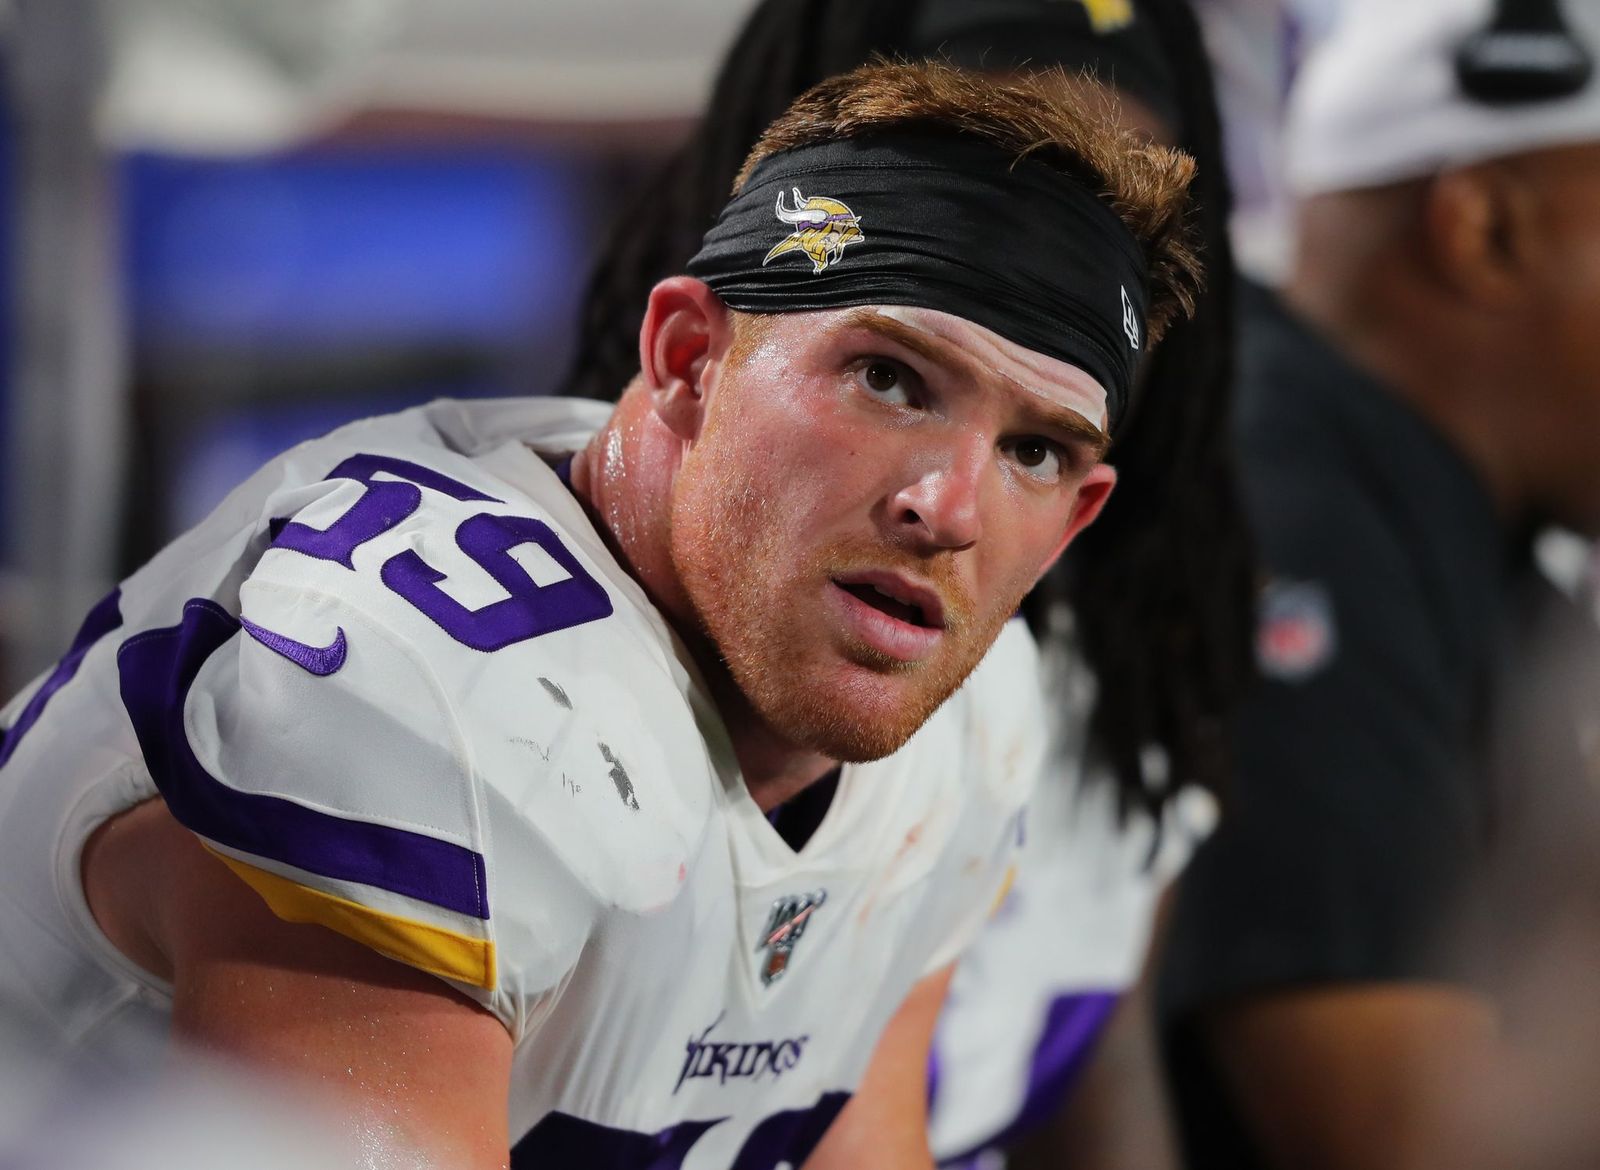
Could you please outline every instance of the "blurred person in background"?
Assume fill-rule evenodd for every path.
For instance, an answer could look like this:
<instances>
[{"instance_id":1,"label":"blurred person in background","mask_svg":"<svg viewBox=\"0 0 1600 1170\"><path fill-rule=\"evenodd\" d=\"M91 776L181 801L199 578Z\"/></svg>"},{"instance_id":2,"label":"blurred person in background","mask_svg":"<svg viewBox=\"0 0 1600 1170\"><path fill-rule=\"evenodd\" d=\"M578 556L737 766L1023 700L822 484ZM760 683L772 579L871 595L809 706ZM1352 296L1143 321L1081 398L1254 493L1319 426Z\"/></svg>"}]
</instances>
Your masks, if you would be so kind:
<instances>
[{"instance_id":1,"label":"blurred person in background","mask_svg":"<svg viewBox=\"0 0 1600 1170\"><path fill-rule=\"evenodd\" d=\"M1569 1170L1600 1165L1600 1116L1593 1106L1600 1088L1600 854L1600 627L1593 561L1579 578L1529 579L1517 609L1517 647L1494 725L1492 766L1507 790L1496 808L1497 849L1468 902L1460 946L1476 981L1492 995L1499 1015L1498 1041L1490 1058L1442 1070L1431 1134L1424 1130L1414 1166L1454 1166L1464 1170Z\"/></svg>"},{"instance_id":2,"label":"blurred person in background","mask_svg":"<svg viewBox=\"0 0 1600 1170\"><path fill-rule=\"evenodd\" d=\"M1257 656L1264 679L1243 715L1229 814L1179 882L1160 990L1186 1149L1192 1167L1365 1170L1416 1163L1446 1074L1491 1065L1504 1018L1484 958L1510 954L1513 924L1485 886L1518 853L1519 825L1549 818L1576 824L1592 798L1575 714L1595 700L1582 686L1541 687L1543 738L1562 752L1506 751L1507 719L1527 696L1525 662L1561 597L1539 578L1531 538L1550 524L1592 536L1600 529L1600 101L1590 64L1600 40L1600 6L1585 0L1439 0L1411 5L1353 0L1298 82L1289 127L1291 181L1301 196L1298 256L1282 302L1261 312L1242 340L1239 433L1249 503L1271 582L1262 604Z\"/></svg>"},{"instance_id":3,"label":"blurred person in background","mask_svg":"<svg viewBox=\"0 0 1600 1170\"><path fill-rule=\"evenodd\" d=\"M1274 288L1286 278L1293 253L1293 200L1286 186L1284 124L1293 80L1309 54L1335 24L1342 0L1193 0L1215 78L1227 168L1234 198L1230 232L1239 274L1255 284Z\"/></svg>"},{"instance_id":4,"label":"blurred person in background","mask_svg":"<svg viewBox=\"0 0 1600 1170\"><path fill-rule=\"evenodd\" d=\"M1176 324L1145 364L1131 414L1116 433L1110 457L1119 472L1119 488L1098 522L1026 604L1031 622L1048 636L1046 689L1053 712L1052 757L1027 823L1027 843L1011 895L956 977L939 1032L931 1083L934 1151L954 1163L984 1158L1053 1120L1038 1142L1048 1162L1069 1146L1081 1166L1092 1156L1149 1168L1165 1158L1158 1083L1142 1000L1119 1001L1138 978L1161 889L1191 847L1198 792L1218 789L1229 768L1225 724L1247 677L1252 576L1228 447L1233 273L1227 235L1229 200L1210 76L1195 20L1185 0L1140 0L1133 4L1043 0L768 0L757 7L725 59L704 122L620 219L592 279L568 392L610 398L635 359L638 307L652 286L696 252L740 165L745 138L808 85L879 53L942 57L959 66L998 73L1056 65L1089 70L1116 88L1125 124L1196 157L1195 220L1202 239L1208 279L1193 319ZM1080 1106L1055 1118L1079 1078L1088 1075Z\"/></svg>"},{"instance_id":5,"label":"blurred person in background","mask_svg":"<svg viewBox=\"0 0 1600 1170\"><path fill-rule=\"evenodd\" d=\"M0 711L0 997L67 1042L98 1053L140 1023L324 1088L363 1140L368 1165L396 1165L393 1135L444 1166L503 1166L512 1140L531 1166L926 1166L926 1052L950 970L1003 888L1043 746L1037 656L1016 607L1105 501L1117 476L1101 458L1130 404L1139 356L1192 304L1201 273L1186 219L1192 160L1119 129L1107 93L1051 77L1000 82L946 67L878 64L823 83L792 104L764 135L686 274L655 285L617 407L563 399L447 402L353 424L277 457L94 608L64 658Z\"/></svg>"}]
</instances>

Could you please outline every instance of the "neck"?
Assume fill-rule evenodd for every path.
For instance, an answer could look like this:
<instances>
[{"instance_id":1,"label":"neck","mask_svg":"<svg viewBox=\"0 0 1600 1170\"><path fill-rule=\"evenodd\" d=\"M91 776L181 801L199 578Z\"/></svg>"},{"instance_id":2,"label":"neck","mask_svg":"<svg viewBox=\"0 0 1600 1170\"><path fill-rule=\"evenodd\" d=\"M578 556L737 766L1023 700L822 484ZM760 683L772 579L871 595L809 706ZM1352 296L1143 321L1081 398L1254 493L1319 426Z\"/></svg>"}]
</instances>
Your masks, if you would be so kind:
<instances>
[{"instance_id":1,"label":"neck","mask_svg":"<svg viewBox=\"0 0 1600 1170\"><path fill-rule=\"evenodd\" d=\"M838 762L786 739L752 708L702 627L672 564L670 533L672 483L688 446L654 414L647 390L636 385L628 390L606 424L574 458L571 473L572 489L611 551L668 621L690 654L722 718L748 790L763 812L770 811L828 773Z\"/></svg>"},{"instance_id":2,"label":"neck","mask_svg":"<svg viewBox=\"0 0 1600 1170\"><path fill-rule=\"evenodd\" d=\"M798 746L783 736L755 711L722 662L721 658L703 637L686 640L727 729L747 789L753 801L764 813L793 798L837 766L840 762L821 753Z\"/></svg>"}]
</instances>

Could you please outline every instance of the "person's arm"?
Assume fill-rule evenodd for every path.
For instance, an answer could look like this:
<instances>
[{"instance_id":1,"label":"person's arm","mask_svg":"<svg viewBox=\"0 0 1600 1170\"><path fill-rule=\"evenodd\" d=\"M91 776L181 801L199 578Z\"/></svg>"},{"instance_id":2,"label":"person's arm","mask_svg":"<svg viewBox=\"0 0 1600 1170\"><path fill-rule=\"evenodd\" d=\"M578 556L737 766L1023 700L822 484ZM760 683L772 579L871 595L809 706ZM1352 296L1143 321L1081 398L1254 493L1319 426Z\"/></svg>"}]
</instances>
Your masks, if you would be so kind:
<instances>
[{"instance_id":1,"label":"person's arm","mask_svg":"<svg viewBox=\"0 0 1600 1170\"><path fill-rule=\"evenodd\" d=\"M1170 1117L1171 1106L1163 1082L1155 1024L1154 981L1158 970L1161 933L1169 898L1164 893L1151 932L1151 941L1138 982L1123 994L1084 1071L1047 1122L1008 1152L1007 1166L1014 1170L1051 1170L1066 1164L1077 1170L1176 1170L1180 1163Z\"/></svg>"},{"instance_id":2,"label":"person's arm","mask_svg":"<svg viewBox=\"0 0 1600 1170\"><path fill-rule=\"evenodd\" d=\"M89 854L84 871L91 904L112 939L138 959L141 935L174 987L174 1037L326 1094L349 1119L366 1166L423 1165L480 1170L508 1165L507 1103L512 1042L501 1022L438 979L387 958L322 926L289 923L273 915L261 898L176 822L158 801L129 813ZM110 892L144 888L143 909Z\"/></svg>"},{"instance_id":3,"label":"person's arm","mask_svg":"<svg viewBox=\"0 0 1600 1170\"><path fill-rule=\"evenodd\" d=\"M804 1166L804 1170L860 1170L863 1166L881 1170L931 1170L933 1163L927 1139L927 1066L935 1027L954 967L948 966L920 979L895 1013L878 1042L861 1085Z\"/></svg>"},{"instance_id":4,"label":"person's arm","mask_svg":"<svg viewBox=\"0 0 1600 1170\"><path fill-rule=\"evenodd\" d=\"M1175 1170L1179 1164L1168 1118L1168 1104L1161 1080L1147 995L1134 988L1119 1004L1087 1067L1050 1120L1008 1152L1007 1166L1015 1170L1048 1170L1069 1164L1076 1170Z\"/></svg>"},{"instance_id":5,"label":"person's arm","mask_svg":"<svg viewBox=\"0 0 1600 1170\"><path fill-rule=\"evenodd\" d=\"M1429 1140L1435 1093L1444 1077L1493 1060L1498 1039L1495 1011L1483 996L1442 983L1396 982L1308 988L1252 998L1213 1011L1201 1020L1201 1033L1249 1132L1270 1166L1290 1170L1382 1170L1416 1165Z\"/></svg>"},{"instance_id":6,"label":"person's arm","mask_svg":"<svg viewBox=\"0 0 1600 1170\"><path fill-rule=\"evenodd\" d=\"M1493 1024L1468 987L1460 914L1482 856L1490 809L1473 768L1487 649L1482 605L1466 604L1486 576L1481 565L1437 577L1438 548L1415 542L1374 490L1365 467L1317 460L1291 444L1275 451L1257 434L1246 476L1261 550L1275 577L1261 604L1257 643L1261 678L1238 716L1234 770L1218 831L1199 849L1179 882L1162 972L1164 1046L1188 1155L1199 1165L1246 1158L1241 1142L1266 1166L1307 1170L1398 1165L1429 1111L1420 1107L1427 1069L1467 1058ZM1442 594L1440 582L1463 591L1458 605Z\"/></svg>"}]
</instances>

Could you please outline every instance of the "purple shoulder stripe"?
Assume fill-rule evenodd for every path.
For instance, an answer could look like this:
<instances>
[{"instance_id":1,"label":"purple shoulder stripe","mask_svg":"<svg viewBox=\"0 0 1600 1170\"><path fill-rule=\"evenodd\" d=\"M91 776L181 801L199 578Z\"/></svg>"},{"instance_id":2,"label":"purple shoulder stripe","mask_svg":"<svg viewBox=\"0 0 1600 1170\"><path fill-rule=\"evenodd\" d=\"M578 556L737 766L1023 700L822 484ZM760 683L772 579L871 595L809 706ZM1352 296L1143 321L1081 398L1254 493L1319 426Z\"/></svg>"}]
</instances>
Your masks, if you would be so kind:
<instances>
[{"instance_id":1,"label":"purple shoulder stripe","mask_svg":"<svg viewBox=\"0 0 1600 1170\"><path fill-rule=\"evenodd\" d=\"M1009 1125L974 1149L940 1162L941 1170L974 1170L987 1164L985 1152L1004 1149L1025 1134L1042 1126L1056 1111L1085 1068L1121 996L1113 991L1060 995L1052 1001L1031 1060L1026 1093L1019 1113Z\"/></svg>"},{"instance_id":2,"label":"purple shoulder stripe","mask_svg":"<svg viewBox=\"0 0 1600 1170\"><path fill-rule=\"evenodd\" d=\"M412 831L330 815L279 797L238 791L211 776L195 756L183 730L184 699L206 659L242 630L239 620L213 601L195 598L186 603L180 625L140 633L126 641L117 652L121 694L149 770L174 817L191 830L217 843L323 876L370 885L481 919L489 919L484 858L473 850Z\"/></svg>"},{"instance_id":3,"label":"purple shoulder stripe","mask_svg":"<svg viewBox=\"0 0 1600 1170\"><path fill-rule=\"evenodd\" d=\"M0 768L8 761L23 737L42 715L51 698L75 676L84 658L95 643L122 624L119 587L96 604L86 616L68 651L23 709L14 725L8 729L0 730Z\"/></svg>"}]
</instances>

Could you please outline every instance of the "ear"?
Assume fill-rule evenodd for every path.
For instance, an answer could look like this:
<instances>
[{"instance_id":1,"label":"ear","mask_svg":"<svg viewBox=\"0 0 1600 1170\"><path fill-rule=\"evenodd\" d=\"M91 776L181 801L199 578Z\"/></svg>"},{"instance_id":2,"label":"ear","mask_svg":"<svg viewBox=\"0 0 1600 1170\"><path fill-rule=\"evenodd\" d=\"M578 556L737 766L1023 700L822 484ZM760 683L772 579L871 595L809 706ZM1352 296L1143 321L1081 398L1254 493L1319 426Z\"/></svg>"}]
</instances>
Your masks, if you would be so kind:
<instances>
[{"instance_id":1,"label":"ear","mask_svg":"<svg viewBox=\"0 0 1600 1170\"><path fill-rule=\"evenodd\" d=\"M697 438L704 416L706 391L714 382L731 342L732 322L730 313L708 285L687 276L675 276L659 282L651 291L639 338L641 373L655 412L672 432L688 442Z\"/></svg>"},{"instance_id":2,"label":"ear","mask_svg":"<svg viewBox=\"0 0 1600 1170\"><path fill-rule=\"evenodd\" d=\"M1452 291L1476 304L1495 309L1514 305L1525 289L1527 275L1538 266L1540 221L1535 193L1515 170L1493 162L1441 173L1427 184L1423 217L1425 242L1434 271Z\"/></svg>"},{"instance_id":3,"label":"ear","mask_svg":"<svg viewBox=\"0 0 1600 1170\"><path fill-rule=\"evenodd\" d=\"M1114 468L1107 464L1101 463L1096 465L1088 474L1078 491L1065 532L1060 542L1046 563L1045 571L1052 566L1074 539L1096 519L1108 500L1117 480L1117 474Z\"/></svg>"}]
</instances>

